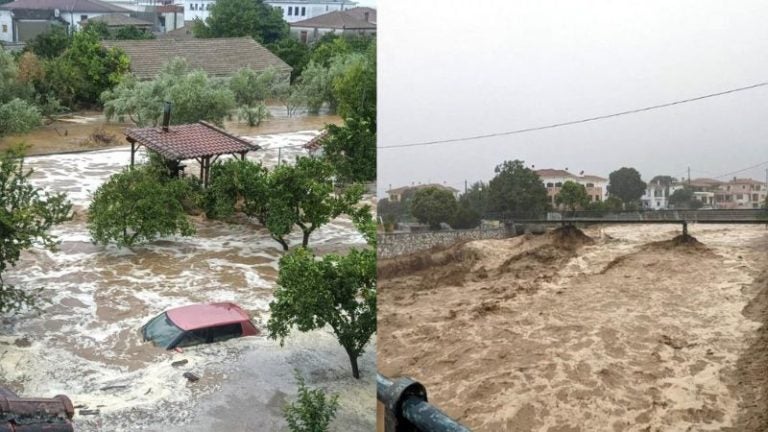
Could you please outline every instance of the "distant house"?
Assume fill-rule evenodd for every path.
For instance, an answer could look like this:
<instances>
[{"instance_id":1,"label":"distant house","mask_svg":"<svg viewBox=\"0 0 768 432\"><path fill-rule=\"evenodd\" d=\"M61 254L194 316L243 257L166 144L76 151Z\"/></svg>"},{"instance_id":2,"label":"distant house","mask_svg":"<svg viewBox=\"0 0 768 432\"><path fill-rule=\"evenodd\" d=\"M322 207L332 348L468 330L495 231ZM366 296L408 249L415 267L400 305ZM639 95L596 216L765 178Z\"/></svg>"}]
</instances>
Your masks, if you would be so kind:
<instances>
[{"instance_id":1,"label":"distant house","mask_svg":"<svg viewBox=\"0 0 768 432\"><path fill-rule=\"evenodd\" d=\"M377 10L369 7L356 7L351 9L346 10L346 13L360 20L376 24L377 20Z\"/></svg>"},{"instance_id":2,"label":"distant house","mask_svg":"<svg viewBox=\"0 0 768 432\"><path fill-rule=\"evenodd\" d=\"M584 185L591 202L599 202L604 200L607 194L607 179L593 175L584 175L583 173L576 175L566 170L550 169L541 169L535 171L546 188L549 201L554 207L556 198L565 182L570 181Z\"/></svg>"},{"instance_id":3,"label":"distant house","mask_svg":"<svg viewBox=\"0 0 768 432\"><path fill-rule=\"evenodd\" d=\"M264 0L265 3L280 10L284 20L289 23L306 19L334 11L341 11L350 9L356 6L355 2L347 0ZM211 8L215 4L215 0L183 0L184 12L184 21L191 21L198 19L204 21L209 17Z\"/></svg>"},{"instance_id":4,"label":"distant house","mask_svg":"<svg viewBox=\"0 0 768 432\"><path fill-rule=\"evenodd\" d=\"M665 210L669 208L669 197L676 191L683 188L683 184L677 181L674 181L669 184L664 184L663 182L656 180L658 181L649 181L647 184L645 193L641 198L642 207L646 209ZM701 192L701 194L706 194L705 192Z\"/></svg>"},{"instance_id":5,"label":"distant house","mask_svg":"<svg viewBox=\"0 0 768 432\"><path fill-rule=\"evenodd\" d=\"M296 22L290 24L291 32L294 35L303 43L310 43L315 41L328 33L332 33L348 35L376 35L376 24L359 18L345 11L335 11L332 12Z\"/></svg>"},{"instance_id":6,"label":"distant house","mask_svg":"<svg viewBox=\"0 0 768 432\"><path fill-rule=\"evenodd\" d=\"M234 38L186 39L161 38L152 40L120 40L102 41L102 45L108 48L121 48L130 58L130 69L137 78L143 80L153 79L168 61L176 57L184 58L193 69L200 69L215 77L230 77L242 68L250 68L256 71L263 71L270 67L274 67L287 78L290 74L292 68L282 60L250 37Z\"/></svg>"},{"instance_id":7,"label":"distant house","mask_svg":"<svg viewBox=\"0 0 768 432\"><path fill-rule=\"evenodd\" d=\"M449 186L438 184L420 184L422 185L407 186L391 189L387 191L390 202L402 202L407 196L411 195L419 190L430 188L435 188L448 191L452 193L454 197L458 197L459 190Z\"/></svg>"},{"instance_id":8,"label":"distant house","mask_svg":"<svg viewBox=\"0 0 768 432\"><path fill-rule=\"evenodd\" d=\"M766 197L768 190L766 183L747 178L737 178L735 177L726 183L721 183L718 188L714 193L715 197L715 202L718 208L733 209L752 209L761 208L765 203Z\"/></svg>"},{"instance_id":9,"label":"distant house","mask_svg":"<svg viewBox=\"0 0 768 432\"><path fill-rule=\"evenodd\" d=\"M0 6L0 42L25 42L48 30L55 25L65 25L71 31L80 29L82 22L97 17L113 15L129 16L130 10L99 0L17 0Z\"/></svg>"}]
</instances>

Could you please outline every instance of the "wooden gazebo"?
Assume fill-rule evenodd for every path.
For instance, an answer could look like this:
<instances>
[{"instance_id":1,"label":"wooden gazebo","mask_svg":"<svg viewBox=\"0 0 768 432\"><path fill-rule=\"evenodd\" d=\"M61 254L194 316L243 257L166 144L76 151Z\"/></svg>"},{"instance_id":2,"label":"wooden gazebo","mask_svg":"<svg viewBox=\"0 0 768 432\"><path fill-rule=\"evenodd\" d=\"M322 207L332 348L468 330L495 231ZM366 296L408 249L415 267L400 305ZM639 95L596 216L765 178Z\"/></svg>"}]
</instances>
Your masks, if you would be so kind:
<instances>
[{"instance_id":1,"label":"wooden gazebo","mask_svg":"<svg viewBox=\"0 0 768 432\"><path fill-rule=\"evenodd\" d=\"M127 141L131 144L131 168L134 164L135 153L141 145L162 155L166 160L179 162L193 159L200 164L200 178L204 186L208 186L211 166L221 155L231 154L239 155L243 160L247 152L260 149L259 146L248 142L204 121L197 122L199 123L147 128L130 128L125 131Z\"/></svg>"}]
</instances>

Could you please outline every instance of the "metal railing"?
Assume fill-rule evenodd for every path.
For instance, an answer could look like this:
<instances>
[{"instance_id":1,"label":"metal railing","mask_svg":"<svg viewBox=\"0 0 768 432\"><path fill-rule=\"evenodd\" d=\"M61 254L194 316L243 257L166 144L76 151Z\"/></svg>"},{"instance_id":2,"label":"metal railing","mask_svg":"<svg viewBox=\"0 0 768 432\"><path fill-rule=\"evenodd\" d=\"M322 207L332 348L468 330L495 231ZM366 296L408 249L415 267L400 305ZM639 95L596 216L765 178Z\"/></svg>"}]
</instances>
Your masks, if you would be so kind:
<instances>
[{"instance_id":1,"label":"metal railing","mask_svg":"<svg viewBox=\"0 0 768 432\"><path fill-rule=\"evenodd\" d=\"M377 373L377 400L383 404L385 409L384 422L384 432L471 432L468 428L460 424L432 405L428 403L426 390L423 385L406 377L393 380Z\"/></svg>"}]
</instances>

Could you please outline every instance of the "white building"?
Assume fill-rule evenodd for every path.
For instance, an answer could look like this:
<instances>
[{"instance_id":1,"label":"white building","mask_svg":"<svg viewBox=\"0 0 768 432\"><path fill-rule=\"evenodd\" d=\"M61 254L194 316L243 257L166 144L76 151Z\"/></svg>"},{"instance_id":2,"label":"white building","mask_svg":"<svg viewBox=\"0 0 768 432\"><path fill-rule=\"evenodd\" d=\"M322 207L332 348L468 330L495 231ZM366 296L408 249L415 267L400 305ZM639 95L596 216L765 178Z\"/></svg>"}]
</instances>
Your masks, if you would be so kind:
<instances>
[{"instance_id":1,"label":"white building","mask_svg":"<svg viewBox=\"0 0 768 432\"><path fill-rule=\"evenodd\" d=\"M603 201L607 195L607 190L608 180L599 176L589 175L584 175L583 172L578 175L571 173L567 170L549 169L541 169L535 171L545 186L547 190L549 202L556 207L556 198L565 182L570 181L577 183L582 184L585 188L589 197L590 202L596 202Z\"/></svg>"},{"instance_id":2,"label":"white building","mask_svg":"<svg viewBox=\"0 0 768 432\"><path fill-rule=\"evenodd\" d=\"M98 0L18 0L0 6L0 41L7 42L25 42L44 32L48 31L52 25L65 25L71 31L79 30L83 21L100 16L115 14L129 16L130 11L114 4Z\"/></svg>"},{"instance_id":3,"label":"white building","mask_svg":"<svg viewBox=\"0 0 768 432\"><path fill-rule=\"evenodd\" d=\"M669 208L669 198L675 191L683 188L683 184L674 181L667 185L662 182L653 180L648 183L645 192L641 199L642 205L644 209L665 210Z\"/></svg>"},{"instance_id":4,"label":"white building","mask_svg":"<svg viewBox=\"0 0 768 432\"><path fill-rule=\"evenodd\" d=\"M266 0L265 3L274 7L279 8L282 12L284 20L290 23L307 19L330 12L337 11L342 11L356 7L356 2L345 0ZM184 21L191 21L198 19L204 20L208 18L212 6L216 0L184 0Z\"/></svg>"}]
</instances>

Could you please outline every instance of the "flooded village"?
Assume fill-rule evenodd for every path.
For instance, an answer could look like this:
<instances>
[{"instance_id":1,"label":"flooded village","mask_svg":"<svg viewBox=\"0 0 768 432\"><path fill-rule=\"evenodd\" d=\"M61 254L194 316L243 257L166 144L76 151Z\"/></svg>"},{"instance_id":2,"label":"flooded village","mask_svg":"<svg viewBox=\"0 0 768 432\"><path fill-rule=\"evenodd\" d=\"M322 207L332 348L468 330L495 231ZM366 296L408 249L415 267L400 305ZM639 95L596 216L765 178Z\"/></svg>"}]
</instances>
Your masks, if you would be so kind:
<instances>
[{"instance_id":1,"label":"flooded village","mask_svg":"<svg viewBox=\"0 0 768 432\"><path fill-rule=\"evenodd\" d=\"M301 269L285 270L283 261L344 263L361 258L375 272L365 225L375 211L375 120L375 37L323 28L324 40L301 40L281 15L272 14L281 30L264 41L260 28L248 28L246 37L195 39L187 26L181 38L146 33L134 40L117 37L118 49L110 45L116 33L104 34L98 21L51 27L30 37L21 12L39 7L19 1L0 6L0 14L12 10L13 28L27 43L1 48L0 146L7 169L0 177L15 180L16 190L4 182L0 221L14 223L22 188L34 188L37 207L61 192L68 206L68 214L13 250L4 242L0 303L0 386L18 398L66 396L71 402L73 428L78 431L306 430L327 423L340 430L372 430L375 426L375 326L357 330L354 351L340 345L340 330L322 324L345 314L343 307L353 307L360 317L375 315L375 280L353 283L343 305L294 306L290 299ZM192 305L238 307L257 331L255 337L214 336L226 326L211 328L206 340L185 339L203 331L185 327L170 311ZM185 330L175 349L154 341L148 323L160 314L170 326ZM158 134L163 143L144 141L132 152L127 132ZM58 88L58 68L65 63L83 77ZM294 56L285 61L256 41L290 46ZM225 170L241 170L238 179L269 186L275 191L246 189ZM130 50L142 41L156 45L161 57L138 58L150 49ZM92 75L78 55L102 63L101 78ZM8 412L11 424L32 424L34 420ZM126 199L134 188L145 188L133 207ZM303 316L317 316L318 326L297 326ZM0 236L22 235L21 226L10 225ZM245 7L270 12L274 7L259 1ZM162 185L182 188L185 198L167 199L175 191ZM93 202L106 196L115 201L101 207ZM311 79L327 80L322 88L311 88ZM94 0L88 7L120 7ZM345 156L352 148L360 153L357 160ZM258 213L245 208L245 202L258 204ZM52 220L44 212L36 214L37 221ZM40 239L50 234L54 247ZM300 391L309 391L309 398L299 399ZM209 319L193 315L190 322ZM119 65L109 61L123 55ZM198 147L202 153L183 152Z\"/></svg>"}]
</instances>

